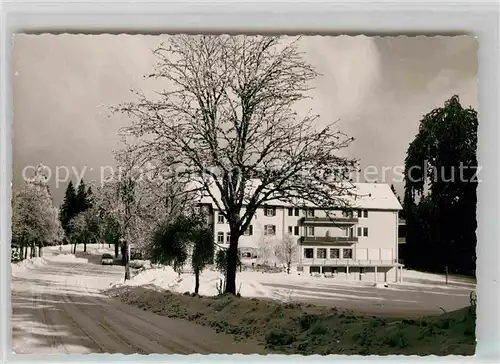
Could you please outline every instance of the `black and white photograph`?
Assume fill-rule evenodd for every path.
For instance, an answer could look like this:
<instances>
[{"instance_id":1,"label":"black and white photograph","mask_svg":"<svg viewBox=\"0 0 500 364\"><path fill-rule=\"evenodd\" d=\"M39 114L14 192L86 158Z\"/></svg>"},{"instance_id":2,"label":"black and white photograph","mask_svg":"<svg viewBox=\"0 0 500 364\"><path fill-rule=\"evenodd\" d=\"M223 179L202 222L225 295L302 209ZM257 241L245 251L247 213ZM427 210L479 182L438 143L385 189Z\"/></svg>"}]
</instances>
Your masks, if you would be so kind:
<instances>
[{"instance_id":1,"label":"black and white photograph","mask_svg":"<svg viewBox=\"0 0 500 364\"><path fill-rule=\"evenodd\" d=\"M476 348L476 299L477 191L482 172L478 162L478 39L473 36L359 36L202 34L127 35L15 34L12 47L13 122L12 131L11 307L12 349L16 355L139 354L218 354L474 356Z\"/></svg>"}]
</instances>

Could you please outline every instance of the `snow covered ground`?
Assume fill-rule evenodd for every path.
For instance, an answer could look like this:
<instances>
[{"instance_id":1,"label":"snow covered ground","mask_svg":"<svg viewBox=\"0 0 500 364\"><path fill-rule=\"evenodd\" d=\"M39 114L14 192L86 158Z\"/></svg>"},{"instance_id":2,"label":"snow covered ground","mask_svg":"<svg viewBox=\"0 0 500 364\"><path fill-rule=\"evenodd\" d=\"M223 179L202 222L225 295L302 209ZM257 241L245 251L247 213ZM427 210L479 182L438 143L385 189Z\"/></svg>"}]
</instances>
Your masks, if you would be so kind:
<instances>
[{"instance_id":1,"label":"snow covered ground","mask_svg":"<svg viewBox=\"0 0 500 364\"><path fill-rule=\"evenodd\" d=\"M121 303L102 294L102 290L123 276L123 266L103 266L93 263L91 259L79 258L58 249L47 249L43 258L35 258L13 267L12 286L12 337L13 351L17 354L87 354L92 353L157 354L261 353L262 349L253 344L245 343L235 343L231 337L220 334L209 328L184 321L161 316Z\"/></svg>"},{"instance_id":2,"label":"snow covered ground","mask_svg":"<svg viewBox=\"0 0 500 364\"><path fill-rule=\"evenodd\" d=\"M180 293L190 292L194 292L195 282L195 276L191 273L184 273L179 276L171 267L158 268L148 269L138 274L125 283L121 280L111 286L116 287L125 285L132 286L143 286L148 285L156 287L163 290L167 290ZM251 277L243 275L238 275L236 287L240 294L245 297L256 297L278 299L279 297L274 290L267 288ZM215 271L207 270L200 275L200 283L199 294L205 296L214 296L220 293L216 286L220 286L223 275Z\"/></svg>"},{"instance_id":3,"label":"snow covered ground","mask_svg":"<svg viewBox=\"0 0 500 364\"><path fill-rule=\"evenodd\" d=\"M280 273L265 273L249 271L245 271L237 273L237 287L243 297L250 297L279 300L288 302L293 301L346 308L374 314L397 315L439 314L444 310L449 311L468 306L470 292L475 289L475 283L466 281L462 279L450 279L446 286L444 278L438 275L412 271L405 271L405 281L400 283L389 283L387 288L374 287L373 283L347 281L343 279L336 279L304 275ZM110 286L115 287L126 285L131 287L144 286L181 293L194 291L195 282L193 273L184 273L180 276L170 267L165 267L144 270L125 283L121 279ZM218 294L217 286L220 282L222 274L206 269L200 276L200 295L213 296Z\"/></svg>"},{"instance_id":4,"label":"snow covered ground","mask_svg":"<svg viewBox=\"0 0 500 364\"><path fill-rule=\"evenodd\" d=\"M370 282L347 281L342 277L330 278L301 275L294 271L290 274L282 273L264 273L247 270L237 274L237 288L243 297L250 297L302 302L346 308L378 314L430 314L462 308L469 304L470 292L475 289L475 283L472 279L450 276L447 285L444 275L432 274L409 270L403 270L403 282L389 283L387 287L375 287ZM180 277L169 267L154 267L138 273L133 269L133 279L124 283L122 266L111 267L99 277L95 277L91 285L103 289L125 285L133 287L138 286L145 286L182 293L194 291L195 283L194 275L187 270ZM33 262L22 263L26 266L12 267L14 275L33 266L43 265L52 259L82 259L70 256L49 257L50 254L68 254L71 246L64 246L60 252L57 246L46 249L43 259L36 258ZM221 274L207 268L200 277L200 295L213 296L218 294L217 286L220 285ZM98 265L99 256L104 253L113 253L114 247L87 245L87 255L82 255L83 246L77 246L77 255L90 259L88 265ZM146 260L145 267L151 267Z\"/></svg>"}]
</instances>

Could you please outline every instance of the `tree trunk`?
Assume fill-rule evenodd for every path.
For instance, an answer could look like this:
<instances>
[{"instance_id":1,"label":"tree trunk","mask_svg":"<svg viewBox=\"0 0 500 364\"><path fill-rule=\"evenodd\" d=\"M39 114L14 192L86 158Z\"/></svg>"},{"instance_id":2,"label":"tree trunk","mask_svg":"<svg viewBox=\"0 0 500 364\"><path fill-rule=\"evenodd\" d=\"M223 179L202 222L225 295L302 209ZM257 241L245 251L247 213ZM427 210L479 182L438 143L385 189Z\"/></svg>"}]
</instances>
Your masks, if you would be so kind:
<instances>
[{"instance_id":1,"label":"tree trunk","mask_svg":"<svg viewBox=\"0 0 500 364\"><path fill-rule=\"evenodd\" d=\"M125 281L128 280L130 280L130 272L129 259L130 261L129 252L128 243L127 241L124 245L124 253L125 271Z\"/></svg>"},{"instance_id":2,"label":"tree trunk","mask_svg":"<svg viewBox=\"0 0 500 364\"><path fill-rule=\"evenodd\" d=\"M239 235L233 232L234 229L231 229L230 242L229 247L227 251L227 261L226 282L225 293L229 293L235 295L236 295L236 273L237 267L238 247Z\"/></svg>"},{"instance_id":3,"label":"tree trunk","mask_svg":"<svg viewBox=\"0 0 500 364\"><path fill-rule=\"evenodd\" d=\"M42 255L43 251L43 245L41 242L38 247L38 256L41 257L42 257L43 253Z\"/></svg>"},{"instance_id":4,"label":"tree trunk","mask_svg":"<svg viewBox=\"0 0 500 364\"><path fill-rule=\"evenodd\" d=\"M88 252L87 251L87 243L85 239L84 244L84 253Z\"/></svg>"},{"instance_id":5,"label":"tree trunk","mask_svg":"<svg viewBox=\"0 0 500 364\"><path fill-rule=\"evenodd\" d=\"M291 262L287 262L287 274L290 274L291 268Z\"/></svg>"},{"instance_id":6,"label":"tree trunk","mask_svg":"<svg viewBox=\"0 0 500 364\"><path fill-rule=\"evenodd\" d=\"M28 247L26 244L24 247L24 259L27 259Z\"/></svg>"},{"instance_id":7,"label":"tree trunk","mask_svg":"<svg viewBox=\"0 0 500 364\"><path fill-rule=\"evenodd\" d=\"M198 294L199 290L200 280L200 273L198 269L196 269L194 270L195 278L195 286L194 293L197 294Z\"/></svg>"},{"instance_id":8,"label":"tree trunk","mask_svg":"<svg viewBox=\"0 0 500 364\"><path fill-rule=\"evenodd\" d=\"M117 258L119 254L119 248L118 243L116 243L114 244L115 248L115 258Z\"/></svg>"},{"instance_id":9,"label":"tree trunk","mask_svg":"<svg viewBox=\"0 0 500 364\"><path fill-rule=\"evenodd\" d=\"M130 269L129 264L130 263L126 262L125 267L125 276L124 280L127 281L125 280L130 280Z\"/></svg>"}]
</instances>

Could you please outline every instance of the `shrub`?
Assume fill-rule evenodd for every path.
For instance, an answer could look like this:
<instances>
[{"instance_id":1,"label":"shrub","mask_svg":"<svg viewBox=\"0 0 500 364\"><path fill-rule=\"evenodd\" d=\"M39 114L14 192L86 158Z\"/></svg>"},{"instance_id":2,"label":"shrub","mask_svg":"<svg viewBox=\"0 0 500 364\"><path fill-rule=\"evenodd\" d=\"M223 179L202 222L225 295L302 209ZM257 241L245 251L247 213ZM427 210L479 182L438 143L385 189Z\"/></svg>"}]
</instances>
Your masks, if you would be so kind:
<instances>
[{"instance_id":1,"label":"shrub","mask_svg":"<svg viewBox=\"0 0 500 364\"><path fill-rule=\"evenodd\" d=\"M323 335L329 332L328 328L325 325L321 323L318 323L312 327L310 334L313 335Z\"/></svg>"},{"instance_id":2,"label":"shrub","mask_svg":"<svg viewBox=\"0 0 500 364\"><path fill-rule=\"evenodd\" d=\"M308 314L305 314L299 317L299 325L302 330L305 331L312 327L319 319L317 316Z\"/></svg>"},{"instance_id":3,"label":"shrub","mask_svg":"<svg viewBox=\"0 0 500 364\"><path fill-rule=\"evenodd\" d=\"M272 329L268 331L265 337L266 344L272 346L282 346L289 345L294 342L295 339L293 335L289 332L283 328L279 327Z\"/></svg>"}]
</instances>

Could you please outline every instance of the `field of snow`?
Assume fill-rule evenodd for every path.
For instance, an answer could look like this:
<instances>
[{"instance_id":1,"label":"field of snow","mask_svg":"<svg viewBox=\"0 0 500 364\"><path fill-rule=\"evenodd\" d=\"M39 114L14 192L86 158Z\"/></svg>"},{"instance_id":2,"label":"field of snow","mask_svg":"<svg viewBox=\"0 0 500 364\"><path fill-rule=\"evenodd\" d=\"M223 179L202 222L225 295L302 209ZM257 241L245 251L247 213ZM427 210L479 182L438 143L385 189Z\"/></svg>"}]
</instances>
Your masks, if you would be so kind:
<instances>
[{"instance_id":1,"label":"field of snow","mask_svg":"<svg viewBox=\"0 0 500 364\"><path fill-rule=\"evenodd\" d=\"M11 263L11 267L12 275L14 276L18 274L53 262L70 263L88 263L88 260L84 258L79 258L72 254L66 253L64 254L50 254L46 256L39 257L27 259L20 262L15 263Z\"/></svg>"},{"instance_id":2,"label":"field of snow","mask_svg":"<svg viewBox=\"0 0 500 364\"><path fill-rule=\"evenodd\" d=\"M470 292L475 289L475 283L450 279L448 286L444 282L444 278L438 275L412 271L404 271L406 281L399 283L390 283L385 287L381 286L375 287L373 283L349 281L342 279L336 279L304 275L280 273L265 273L249 271L244 271L237 274L237 287L243 297L249 297L278 300L286 302L303 302L321 305L347 308L371 313L398 314L402 312L413 314L420 312L429 314L458 309L468 305ZM125 283L121 280L110 286L114 287L128 286L132 287L145 286L182 293L194 291L195 282L193 273L184 273L179 276L171 267L163 267L144 270ZM214 296L218 294L217 285L220 284L221 274L207 269L201 274L199 294L203 296Z\"/></svg>"},{"instance_id":3,"label":"field of snow","mask_svg":"<svg viewBox=\"0 0 500 364\"><path fill-rule=\"evenodd\" d=\"M104 244L87 244L87 254L93 254L97 255L107 253L114 253L114 246L109 247L108 245ZM57 252L66 253L70 253L75 245L57 245L44 248L46 250L57 253ZM77 252L83 252L84 246L83 244L77 244Z\"/></svg>"},{"instance_id":4,"label":"field of snow","mask_svg":"<svg viewBox=\"0 0 500 364\"><path fill-rule=\"evenodd\" d=\"M170 267L157 268L147 269L141 272L125 283L121 280L112 285L112 287L117 287L125 285L130 286L152 286L164 290L181 293L190 292L194 292L195 280L193 273L182 273L180 276ZM250 277L238 275L237 280L237 289L242 296L249 297L274 298L278 298L274 290L267 288ZM217 287L223 277L220 273L209 270L205 270L200 276L200 281L199 294L205 296L214 296L219 294Z\"/></svg>"},{"instance_id":5,"label":"field of snow","mask_svg":"<svg viewBox=\"0 0 500 364\"><path fill-rule=\"evenodd\" d=\"M447 285L444 275L426 273L410 270L403 270L403 282L388 283L386 288L380 284L377 288L372 282L348 281L343 277L328 278L299 274L293 270L291 274L284 273L264 273L248 270L237 273L236 286L242 296L283 301L305 302L320 305L350 308L356 310L377 313L422 312L428 314L457 309L467 306L469 302L470 292L475 289L475 280L450 275ZM188 268L179 276L171 267L153 266L147 261L141 261L139 265L144 265L147 269L138 272L133 269L131 281L124 282L122 277L123 267L116 266L105 268L104 275L96 276L93 285L102 289L126 285L131 287L146 286L160 290L167 290L179 293L193 292L195 285L194 275ZM200 278L199 294L205 296L216 296L219 292L217 288L223 275L210 269L205 269ZM82 254L83 246L77 246L77 256L88 258L90 263L98 264L99 256L105 252L113 253L113 248L88 244L86 254ZM51 248L54 254L69 253L71 247L63 246L62 252L56 247ZM27 263L28 264L43 264L43 262ZM119 273L113 277L108 273ZM67 257L58 259L76 259Z\"/></svg>"}]
</instances>

